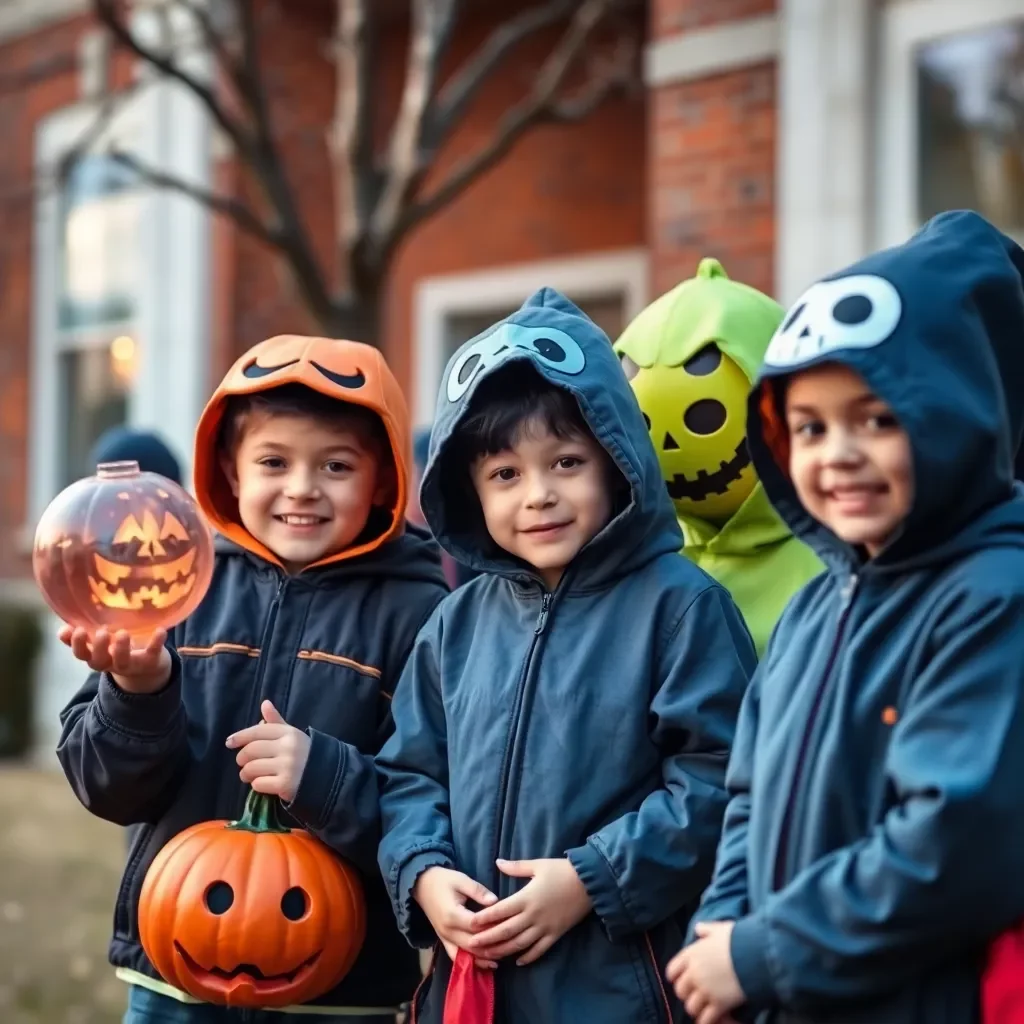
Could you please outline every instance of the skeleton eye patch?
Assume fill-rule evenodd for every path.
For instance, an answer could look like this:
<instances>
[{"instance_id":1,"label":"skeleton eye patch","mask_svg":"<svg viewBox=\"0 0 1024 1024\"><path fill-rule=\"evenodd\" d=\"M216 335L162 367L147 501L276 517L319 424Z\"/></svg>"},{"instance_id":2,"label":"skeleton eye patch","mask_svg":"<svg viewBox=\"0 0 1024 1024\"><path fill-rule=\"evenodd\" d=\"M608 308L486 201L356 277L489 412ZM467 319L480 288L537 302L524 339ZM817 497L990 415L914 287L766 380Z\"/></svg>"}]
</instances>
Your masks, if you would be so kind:
<instances>
[{"instance_id":1,"label":"skeleton eye patch","mask_svg":"<svg viewBox=\"0 0 1024 1024\"><path fill-rule=\"evenodd\" d=\"M815 284L797 301L772 339L765 356L765 363L777 367L793 367L833 351L854 348L871 348L887 340L895 331L902 313L902 303L896 288L886 279L872 275L856 275Z\"/></svg>"},{"instance_id":2,"label":"skeleton eye patch","mask_svg":"<svg viewBox=\"0 0 1024 1024\"><path fill-rule=\"evenodd\" d=\"M568 334L557 329L546 327L528 327L506 322L496 330L473 343L460 354L449 372L446 387L448 402L456 402L465 395L476 378L494 368L517 351L529 353L535 360L554 370L567 375L577 375L584 369L586 360L580 345Z\"/></svg>"}]
</instances>

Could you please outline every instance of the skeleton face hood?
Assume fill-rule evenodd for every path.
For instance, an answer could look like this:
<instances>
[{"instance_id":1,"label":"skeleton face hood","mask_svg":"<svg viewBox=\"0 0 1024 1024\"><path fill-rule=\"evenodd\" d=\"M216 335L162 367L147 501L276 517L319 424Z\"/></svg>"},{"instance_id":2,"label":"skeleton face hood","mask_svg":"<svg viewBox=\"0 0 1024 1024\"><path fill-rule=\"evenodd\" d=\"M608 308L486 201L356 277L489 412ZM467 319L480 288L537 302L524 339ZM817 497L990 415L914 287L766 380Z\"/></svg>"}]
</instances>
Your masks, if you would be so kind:
<instances>
[{"instance_id":1,"label":"skeleton face hood","mask_svg":"<svg viewBox=\"0 0 1024 1024\"><path fill-rule=\"evenodd\" d=\"M629 489L628 505L582 550L573 583L593 586L621 575L661 553L679 551L682 538L641 411L605 333L574 304L552 288L542 288L527 299L519 310L466 343L450 360L440 387L428 461L421 489L421 509L439 544L458 561L474 569L523 576L525 569L489 542L481 523L471 522L463 513L467 498L444 455L457 425L466 414L481 381L515 363L527 362L548 382L571 393L579 405L583 418L625 479Z\"/></svg>"},{"instance_id":2,"label":"skeleton face hood","mask_svg":"<svg viewBox=\"0 0 1024 1024\"><path fill-rule=\"evenodd\" d=\"M893 409L911 440L916 498L903 528L877 560L879 566L942 556L978 516L1012 495L1013 459L1020 443L1024 405L1024 250L974 212L957 211L938 215L904 245L881 251L812 286L795 302L769 344L760 376L748 402L748 440L755 467L774 506L794 531L831 563L853 559L854 553L804 511L789 478L784 437L779 433L778 382L797 372L828 361L852 367Z\"/></svg>"}]
</instances>

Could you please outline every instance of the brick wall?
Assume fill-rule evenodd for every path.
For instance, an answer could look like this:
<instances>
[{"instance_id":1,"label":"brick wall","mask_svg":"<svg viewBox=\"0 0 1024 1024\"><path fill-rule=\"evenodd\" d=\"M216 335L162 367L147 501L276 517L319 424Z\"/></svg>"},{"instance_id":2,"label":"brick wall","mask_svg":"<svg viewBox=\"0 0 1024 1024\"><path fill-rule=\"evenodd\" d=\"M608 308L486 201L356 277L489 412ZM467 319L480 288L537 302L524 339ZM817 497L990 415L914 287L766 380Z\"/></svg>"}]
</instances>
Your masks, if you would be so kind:
<instances>
[{"instance_id":1,"label":"brick wall","mask_svg":"<svg viewBox=\"0 0 1024 1024\"><path fill-rule=\"evenodd\" d=\"M676 34L682 31L753 17L774 12L777 5L776 0L652 0L650 16L652 38L656 39Z\"/></svg>"},{"instance_id":2,"label":"brick wall","mask_svg":"<svg viewBox=\"0 0 1024 1024\"><path fill-rule=\"evenodd\" d=\"M658 295L693 273L702 256L718 256L731 276L770 293L774 287L776 131L776 67L772 62L695 80L666 84L652 90L649 99L651 113L648 157L649 223L653 291ZM652 34L658 38L773 11L774 0L654 0L651 12Z\"/></svg>"}]
</instances>

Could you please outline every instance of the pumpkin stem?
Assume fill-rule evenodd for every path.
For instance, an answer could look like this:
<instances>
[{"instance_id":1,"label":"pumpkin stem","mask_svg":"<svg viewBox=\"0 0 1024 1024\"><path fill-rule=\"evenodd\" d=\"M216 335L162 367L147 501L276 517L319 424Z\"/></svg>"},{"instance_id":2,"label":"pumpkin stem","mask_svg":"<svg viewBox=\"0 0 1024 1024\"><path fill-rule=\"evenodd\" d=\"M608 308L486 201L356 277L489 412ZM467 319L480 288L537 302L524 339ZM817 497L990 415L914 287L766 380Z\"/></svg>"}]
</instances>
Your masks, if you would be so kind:
<instances>
[{"instance_id":1,"label":"pumpkin stem","mask_svg":"<svg viewBox=\"0 0 1024 1024\"><path fill-rule=\"evenodd\" d=\"M277 797L250 790L241 819L227 824L226 829L248 831L260 833L287 833L292 830L282 824L279 816L280 803Z\"/></svg>"}]
</instances>

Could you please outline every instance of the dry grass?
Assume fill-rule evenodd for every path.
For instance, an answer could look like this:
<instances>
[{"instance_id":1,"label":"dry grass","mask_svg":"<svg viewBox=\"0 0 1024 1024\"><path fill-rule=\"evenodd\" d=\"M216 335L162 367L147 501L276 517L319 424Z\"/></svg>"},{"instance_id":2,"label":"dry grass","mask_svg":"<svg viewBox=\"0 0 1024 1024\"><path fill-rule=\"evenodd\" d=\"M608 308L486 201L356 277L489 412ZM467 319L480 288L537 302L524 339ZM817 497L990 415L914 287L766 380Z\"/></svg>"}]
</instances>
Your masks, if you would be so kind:
<instances>
[{"instance_id":1,"label":"dry grass","mask_svg":"<svg viewBox=\"0 0 1024 1024\"><path fill-rule=\"evenodd\" d=\"M79 805L61 774L4 766L0 770L0 1020L5 1024L117 1024L123 1013L125 986L115 979L106 959L115 896L125 855L123 830L92 817Z\"/></svg>"}]
</instances>

